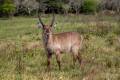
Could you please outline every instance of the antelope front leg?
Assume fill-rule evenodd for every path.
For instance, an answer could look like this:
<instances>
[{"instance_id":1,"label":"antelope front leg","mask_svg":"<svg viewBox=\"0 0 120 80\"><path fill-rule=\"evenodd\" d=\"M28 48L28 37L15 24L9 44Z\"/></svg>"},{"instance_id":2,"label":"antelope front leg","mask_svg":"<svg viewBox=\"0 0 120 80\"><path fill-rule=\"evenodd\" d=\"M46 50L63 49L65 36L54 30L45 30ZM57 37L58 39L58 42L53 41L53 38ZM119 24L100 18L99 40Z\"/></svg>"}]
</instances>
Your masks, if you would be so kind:
<instances>
[{"instance_id":1,"label":"antelope front leg","mask_svg":"<svg viewBox=\"0 0 120 80\"><path fill-rule=\"evenodd\" d=\"M51 62L50 61L52 56L53 55L48 53L47 56L47 69L50 70L51 68L50 64Z\"/></svg>"},{"instance_id":2,"label":"antelope front leg","mask_svg":"<svg viewBox=\"0 0 120 80\"><path fill-rule=\"evenodd\" d=\"M61 61L60 51L56 51L56 58L59 68L60 71L61 69L61 65L60 61Z\"/></svg>"},{"instance_id":3,"label":"antelope front leg","mask_svg":"<svg viewBox=\"0 0 120 80\"><path fill-rule=\"evenodd\" d=\"M79 52L77 56L78 61L81 66L82 63L82 58L80 52Z\"/></svg>"}]
</instances>

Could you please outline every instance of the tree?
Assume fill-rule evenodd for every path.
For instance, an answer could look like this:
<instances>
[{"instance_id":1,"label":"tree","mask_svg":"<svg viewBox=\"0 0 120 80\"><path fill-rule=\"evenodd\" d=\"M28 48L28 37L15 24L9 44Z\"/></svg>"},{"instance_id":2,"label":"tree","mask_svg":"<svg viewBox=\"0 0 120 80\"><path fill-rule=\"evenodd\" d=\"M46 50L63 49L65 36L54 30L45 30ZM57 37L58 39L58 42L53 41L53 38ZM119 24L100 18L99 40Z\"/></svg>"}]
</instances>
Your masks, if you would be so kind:
<instances>
[{"instance_id":1,"label":"tree","mask_svg":"<svg viewBox=\"0 0 120 80\"><path fill-rule=\"evenodd\" d=\"M35 0L14 0L14 3L16 7L16 13L14 14L19 15L33 15L31 14L36 13L36 9L37 11L39 7L39 3Z\"/></svg>"},{"instance_id":2,"label":"tree","mask_svg":"<svg viewBox=\"0 0 120 80\"><path fill-rule=\"evenodd\" d=\"M48 6L45 2L49 0L36 0L39 4L39 11L45 12L47 10L47 6Z\"/></svg>"},{"instance_id":3,"label":"tree","mask_svg":"<svg viewBox=\"0 0 120 80\"><path fill-rule=\"evenodd\" d=\"M86 13L95 13L97 9L98 5L98 4L97 0L84 0L83 6L82 7L82 11Z\"/></svg>"},{"instance_id":4,"label":"tree","mask_svg":"<svg viewBox=\"0 0 120 80\"><path fill-rule=\"evenodd\" d=\"M15 8L14 4L12 0L3 0L5 1L0 1L2 2L0 6L0 14L3 16L9 17L12 16L15 10Z\"/></svg>"},{"instance_id":5,"label":"tree","mask_svg":"<svg viewBox=\"0 0 120 80\"><path fill-rule=\"evenodd\" d=\"M70 10L70 5L68 4L63 4L62 8L64 9L64 14L68 14L69 8Z\"/></svg>"},{"instance_id":6,"label":"tree","mask_svg":"<svg viewBox=\"0 0 120 80\"><path fill-rule=\"evenodd\" d=\"M63 3L62 0L45 0L44 3L45 4L47 5L47 12L53 12L53 11L57 13L63 13L63 6L62 8Z\"/></svg>"},{"instance_id":7,"label":"tree","mask_svg":"<svg viewBox=\"0 0 120 80\"><path fill-rule=\"evenodd\" d=\"M25 8L27 13L30 15L33 13L31 12L38 10L39 6L39 4L40 3L36 2L36 0L25 0L23 4Z\"/></svg>"},{"instance_id":8,"label":"tree","mask_svg":"<svg viewBox=\"0 0 120 80\"><path fill-rule=\"evenodd\" d=\"M100 6L102 10L111 10L115 11L120 12L120 0L103 0L100 2Z\"/></svg>"},{"instance_id":9,"label":"tree","mask_svg":"<svg viewBox=\"0 0 120 80\"><path fill-rule=\"evenodd\" d=\"M70 0L69 4L70 4L72 9L75 10L76 14L78 14L79 13L81 8L83 4L83 1L85 0Z\"/></svg>"},{"instance_id":10,"label":"tree","mask_svg":"<svg viewBox=\"0 0 120 80\"><path fill-rule=\"evenodd\" d=\"M3 8L2 10L3 0L0 0L0 17L1 17L3 13L2 12Z\"/></svg>"}]
</instances>

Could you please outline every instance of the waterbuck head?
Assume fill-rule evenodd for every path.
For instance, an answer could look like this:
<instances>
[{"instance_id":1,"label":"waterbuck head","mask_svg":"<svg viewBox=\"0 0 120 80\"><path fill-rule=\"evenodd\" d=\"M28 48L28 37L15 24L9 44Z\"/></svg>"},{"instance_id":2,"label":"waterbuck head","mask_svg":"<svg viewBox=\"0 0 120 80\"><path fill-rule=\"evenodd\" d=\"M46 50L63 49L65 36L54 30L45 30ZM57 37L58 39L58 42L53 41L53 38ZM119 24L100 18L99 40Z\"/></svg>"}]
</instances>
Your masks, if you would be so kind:
<instances>
[{"instance_id":1,"label":"waterbuck head","mask_svg":"<svg viewBox=\"0 0 120 80\"><path fill-rule=\"evenodd\" d=\"M54 24L55 17L53 13L53 17L50 25L47 25L42 22L40 15L38 15L39 20L38 27L39 28L41 28L42 29L44 34L46 35L52 33L52 29Z\"/></svg>"}]
</instances>

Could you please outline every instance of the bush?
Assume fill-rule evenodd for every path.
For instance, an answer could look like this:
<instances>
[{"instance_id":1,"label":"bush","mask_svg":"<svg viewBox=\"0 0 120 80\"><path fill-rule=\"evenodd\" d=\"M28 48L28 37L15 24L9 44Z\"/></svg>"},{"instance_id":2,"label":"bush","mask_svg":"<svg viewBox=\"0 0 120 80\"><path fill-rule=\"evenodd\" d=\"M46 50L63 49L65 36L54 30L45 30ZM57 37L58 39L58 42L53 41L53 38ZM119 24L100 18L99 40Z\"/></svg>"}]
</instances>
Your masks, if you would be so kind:
<instances>
[{"instance_id":1,"label":"bush","mask_svg":"<svg viewBox=\"0 0 120 80\"><path fill-rule=\"evenodd\" d=\"M97 4L98 6L97 1L98 0L85 0L82 6L82 12L89 13L95 13L97 8Z\"/></svg>"},{"instance_id":2,"label":"bush","mask_svg":"<svg viewBox=\"0 0 120 80\"><path fill-rule=\"evenodd\" d=\"M13 0L4 0L0 7L1 15L2 16L10 17L8 16L12 15L13 11L14 13L15 7L12 1Z\"/></svg>"},{"instance_id":3,"label":"bush","mask_svg":"<svg viewBox=\"0 0 120 80\"><path fill-rule=\"evenodd\" d=\"M62 0L48 0L44 1L44 4L47 5L46 13L50 13L54 11L56 13L63 13L63 2L60 1Z\"/></svg>"}]
</instances>

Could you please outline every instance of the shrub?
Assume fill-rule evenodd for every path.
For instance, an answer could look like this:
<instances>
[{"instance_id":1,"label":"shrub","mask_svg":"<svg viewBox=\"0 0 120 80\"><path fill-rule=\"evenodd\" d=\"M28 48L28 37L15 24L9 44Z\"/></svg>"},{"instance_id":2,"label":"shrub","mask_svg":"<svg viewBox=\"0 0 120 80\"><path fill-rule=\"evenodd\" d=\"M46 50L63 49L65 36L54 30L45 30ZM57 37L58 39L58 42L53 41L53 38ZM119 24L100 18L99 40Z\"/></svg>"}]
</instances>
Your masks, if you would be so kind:
<instances>
[{"instance_id":1,"label":"shrub","mask_svg":"<svg viewBox=\"0 0 120 80\"><path fill-rule=\"evenodd\" d=\"M96 12L97 7L98 3L97 5L97 0L85 0L82 6L82 12L88 13L92 13Z\"/></svg>"},{"instance_id":2,"label":"shrub","mask_svg":"<svg viewBox=\"0 0 120 80\"><path fill-rule=\"evenodd\" d=\"M12 1L13 0L4 0L0 7L1 14L4 16L9 17L11 14L12 16L13 11L14 13L15 7Z\"/></svg>"},{"instance_id":3,"label":"shrub","mask_svg":"<svg viewBox=\"0 0 120 80\"><path fill-rule=\"evenodd\" d=\"M47 5L46 9L47 7L46 12L46 13L53 12L53 9L55 13L63 13L63 6L62 8L63 2L60 1L62 0L47 0L43 2L45 3L43 4Z\"/></svg>"}]
</instances>

